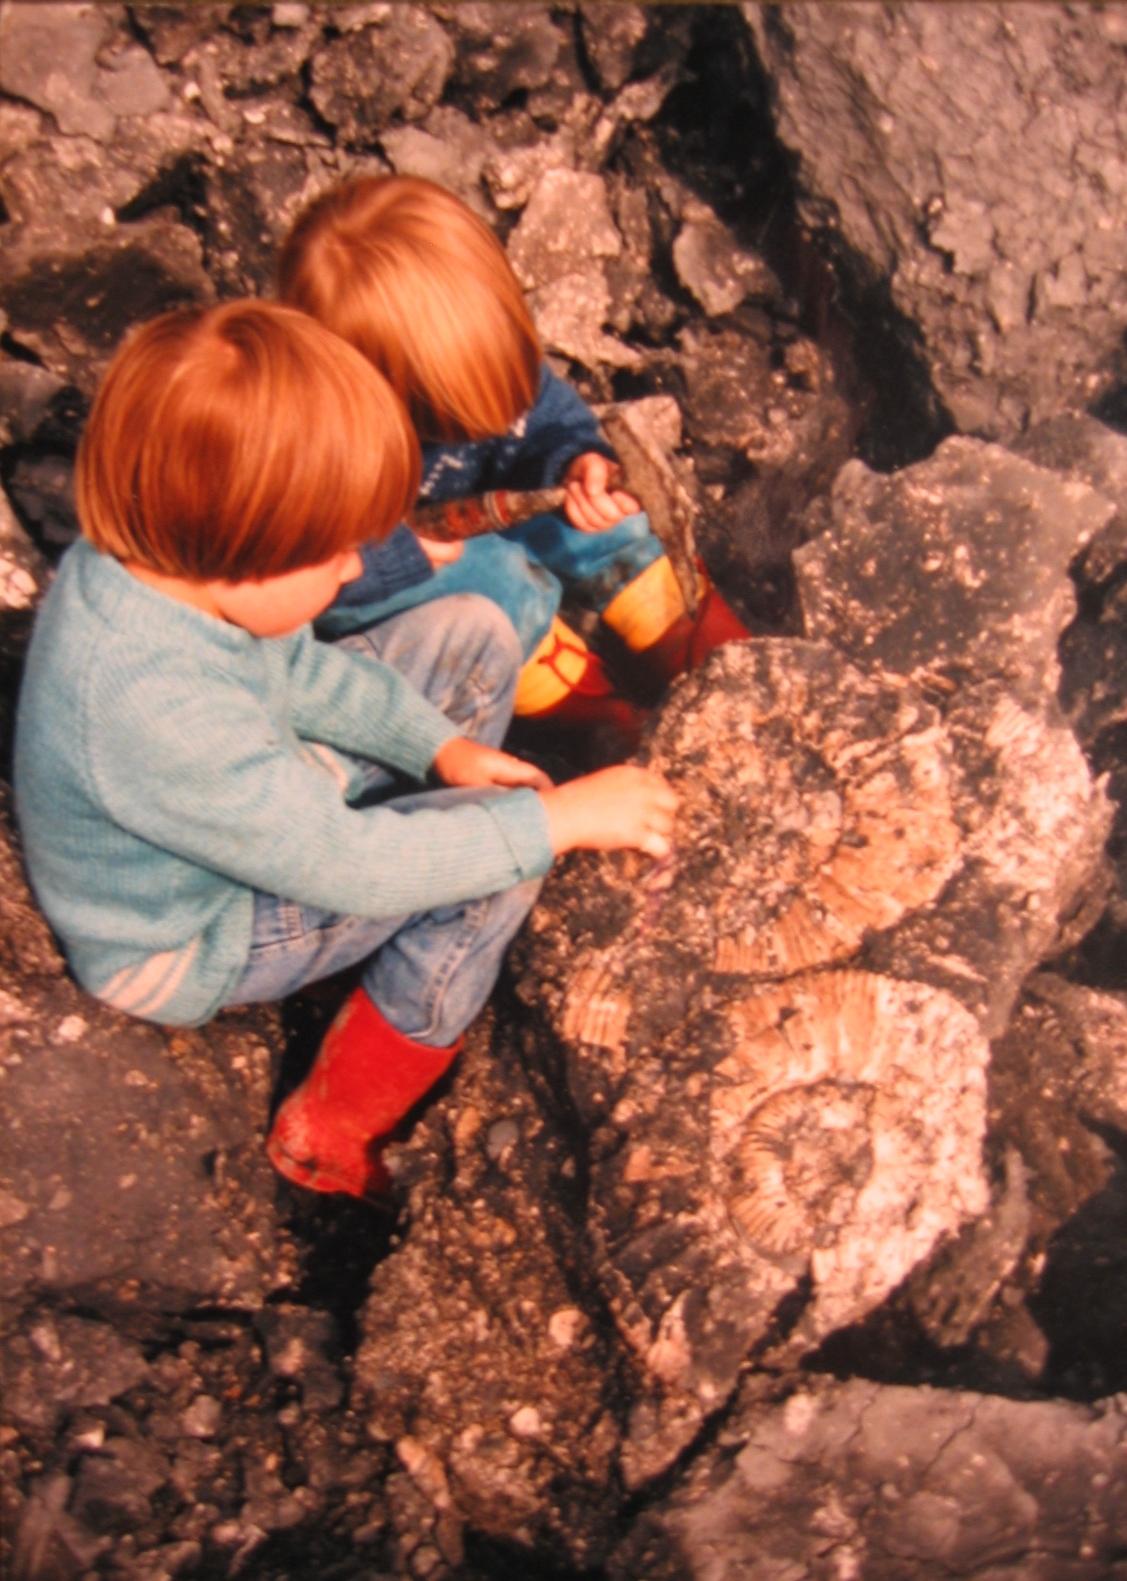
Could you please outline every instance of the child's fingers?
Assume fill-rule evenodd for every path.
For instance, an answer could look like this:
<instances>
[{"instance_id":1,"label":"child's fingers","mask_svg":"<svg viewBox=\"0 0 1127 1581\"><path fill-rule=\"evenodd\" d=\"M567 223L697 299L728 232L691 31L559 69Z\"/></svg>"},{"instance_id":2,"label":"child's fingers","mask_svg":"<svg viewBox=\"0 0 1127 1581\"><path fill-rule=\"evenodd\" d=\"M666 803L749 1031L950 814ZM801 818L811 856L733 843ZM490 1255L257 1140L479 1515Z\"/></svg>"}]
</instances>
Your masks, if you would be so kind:
<instances>
[{"instance_id":1,"label":"child's fingers","mask_svg":"<svg viewBox=\"0 0 1127 1581\"><path fill-rule=\"evenodd\" d=\"M602 511L596 500L577 483L568 485L565 496L565 512L571 525L584 532L598 533L615 524L619 517L617 510L612 505L609 513ZM610 496L603 496L609 501Z\"/></svg>"},{"instance_id":2,"label":"child's fingers","mask_svg":"<svg viewBox=\"0 0 1127 1581\"><path fill-rule=\"evenodd\" d=\"M511 788L527 786L537 790L551 789L553 782L547 774L534 764L507 754L498 753L498 761L494 767L492 783Z\"/></svg>"},{"instance_id":3,"label":"child's fingers","mask_svg":"<svg viewBox=\"0 0 1127 1581\"><path fill-rule=\"evenodd\" d=\"M436 569L444 565L452 563L460 557L464 549L464 543L460 541L446 542L432 539L421 534L415 534L432 567Z\"/></svg>"},{"instance_id":4,"label":"child's fingers","mask_svg":"<svg viewBox=\"0 0 1127 1581\"><path fill-rule=\"evenodd\" d=\"M640 770L637 848L657 859L667 857L672 851L675 815L679 801L677 794L666 780L650 771Z\"/></svg>"}]
</instances>

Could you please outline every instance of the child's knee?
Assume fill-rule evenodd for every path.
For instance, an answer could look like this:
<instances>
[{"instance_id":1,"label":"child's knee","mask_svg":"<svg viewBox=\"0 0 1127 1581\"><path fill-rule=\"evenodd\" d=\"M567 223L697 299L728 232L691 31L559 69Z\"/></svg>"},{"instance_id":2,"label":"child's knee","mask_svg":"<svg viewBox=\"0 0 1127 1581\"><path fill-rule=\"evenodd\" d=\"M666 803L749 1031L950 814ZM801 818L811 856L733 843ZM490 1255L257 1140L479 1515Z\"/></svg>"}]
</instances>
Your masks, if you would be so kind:
<instances>
[{"instance_id":1,"label":"child's knee","mask_svg":"<svg viewBox=\"0 0 1127 1581\"><path fill-rule=\"evenodd\" d=\"M513 623L502 608L485 595L472 592L451 594L444 602L449 606L447 614L457 634L483 656L488 655L500 668L518 670L523 662L522 647Z\"/></svg>"}]
</instances>

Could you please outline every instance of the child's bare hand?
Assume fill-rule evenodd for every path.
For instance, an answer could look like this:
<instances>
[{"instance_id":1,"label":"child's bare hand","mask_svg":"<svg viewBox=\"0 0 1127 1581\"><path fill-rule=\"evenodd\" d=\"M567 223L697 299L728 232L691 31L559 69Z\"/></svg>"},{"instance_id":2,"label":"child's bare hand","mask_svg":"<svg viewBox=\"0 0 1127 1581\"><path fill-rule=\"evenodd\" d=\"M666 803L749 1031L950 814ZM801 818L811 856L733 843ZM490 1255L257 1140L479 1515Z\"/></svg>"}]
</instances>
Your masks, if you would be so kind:
<instances>
[{"instance_id":1,"label":"child's bare hand","mask_svg":"<svg viewBox=\"0 0 1127 1581\"><path fill-rule=\"evenodd\" d=\"M433 569L438 569L457 560L464 551L464 541L441 541L416 533L416 538L424 551Z\"/></svg>"},{"instance_id":2,"label":"child's bare hand","mask_svg":"<svg viewBox=\"0 0 1127 1581\"><path fill-rule=\"evenodd\" d=\"M588 452L576 457L571 463L565 475L565 512L571 524L582 532L597 533L615 525L626 516L637 513L642 507L631 494L614 487L622 470L617 464L598 452Z\"/></svg>"},{"instance_id":3,"label":"child's bare hand","mask_svg":"<svg viewBox=\"0 0 1127 1581\"><path fill-rule=\"evenodd\" d=\"M663 777L635 765L618 765L541 792L548 817L550 840L557 855L575 848L605 849L636 848L657 859L670 854L678 796Z\"/></svg>"},{"instance_id":4,"label":"child's bare hand","mask_svg":"<svg viewBox=\"0 0 1127 1581\"><path fill-rule=\"evenodd\" d=\"M536 766L512 755L463 737L455 737L444 743L435 756L433 767L436 774L445 784L453 786L493 786L513 788L528 786L543 792L551 790L551 779Z\"/></svg>"}]
</instances>

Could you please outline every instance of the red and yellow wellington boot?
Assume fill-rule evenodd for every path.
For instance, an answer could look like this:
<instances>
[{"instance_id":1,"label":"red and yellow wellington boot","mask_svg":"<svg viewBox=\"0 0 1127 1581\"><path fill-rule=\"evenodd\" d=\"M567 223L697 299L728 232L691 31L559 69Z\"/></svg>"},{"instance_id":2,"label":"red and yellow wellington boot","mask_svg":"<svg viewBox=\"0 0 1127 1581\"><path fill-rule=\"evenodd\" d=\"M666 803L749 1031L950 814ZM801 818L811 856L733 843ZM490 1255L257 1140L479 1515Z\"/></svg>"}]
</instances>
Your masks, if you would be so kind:
<instances>
[{"instance_id":1,"label":"red and yellow wellington boot","mask_svg":"<svg viewBox=\"0 0 1127 1581\"><path fill-rule=\"evenodd\" d=\"M387 1194L391 1183L378 1146L423 1095L441 1078L461 1047L461 1039L445 1049L414 1042L390 1024L362 988L355 989L325 1034L309 1074L278 1108L267 1141L267 1152L272 1164L287 1180L314 1191L343 1193L354 1197L378 1198Z\"/></svg>"},{"instance_id":2,"label":"red and yellow wellington boot","mask_svg":"<svg viewBox=\"0 0 1127 1581\"><path fill-rule=\"evenodd\" d=\"M603 622L624 642L645 681L663 688L674 676L699 665L720 645L752 635L717 590L699 561L697 610L690 614L671 562L664 555L620 591L602 613Z\"/></svg>"},{"instance_id":3,"label":"red and yellow wellington boot","mask_svg":"<svg viewBox=\"0 0 1127 1581\"><path fill-rule=\"evenodd\" d=\"M582 637L556 616L550 631L520 671L514 705L515 722L522 726L549 726L569 732L581 730L599 733L625 757L636 749L647 718L646 712L618 693L599 656L588 648Z\"/></svg>"}]
</instances>

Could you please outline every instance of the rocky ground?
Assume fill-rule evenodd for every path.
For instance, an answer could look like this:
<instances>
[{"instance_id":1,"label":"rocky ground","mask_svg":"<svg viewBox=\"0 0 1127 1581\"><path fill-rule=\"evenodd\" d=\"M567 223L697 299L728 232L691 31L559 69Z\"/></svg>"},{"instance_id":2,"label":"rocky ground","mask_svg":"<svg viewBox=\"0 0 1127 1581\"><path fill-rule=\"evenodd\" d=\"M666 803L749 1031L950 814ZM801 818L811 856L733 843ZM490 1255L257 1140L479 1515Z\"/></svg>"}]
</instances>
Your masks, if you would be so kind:
<instances>
[{"instance_id":1,"label":"rocky ground","mask_svg":"<svg viewBox=\"0 0 1127 1581\"><path fill-rule=\"evenodd\" d=\"M273 1099L298 1073L331 1003L320 995L175 1034L124 1020L75 988L27 894L9 818L0 822L0 1232L2 1568L20 1581L584 1577L592 1581L1102 1580L1127 1574L1127 1251L1127 466L1124 278L1114 250L1127 215L1122 75L1127 26L1117 8L1079 5L638 7L630 4L36 5L0 5L0 645L5 746L30 612L73 525L73 450L99 372L128 325L176 303L270 291L272 251L297 207L347 170L393 168L443 180L500 230L554 361L601 407L632 412L694 502L696 543L756 634L671 689L641 750L682 792L676 855L656 868L630 855L574 857L554 874L457 1069L398 1149L398 1214L303 1197L274 1179L260 1146Z\"/></svg>"}]
</instances>

